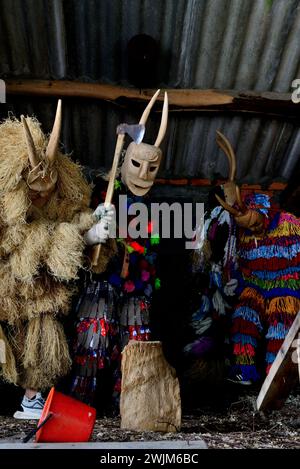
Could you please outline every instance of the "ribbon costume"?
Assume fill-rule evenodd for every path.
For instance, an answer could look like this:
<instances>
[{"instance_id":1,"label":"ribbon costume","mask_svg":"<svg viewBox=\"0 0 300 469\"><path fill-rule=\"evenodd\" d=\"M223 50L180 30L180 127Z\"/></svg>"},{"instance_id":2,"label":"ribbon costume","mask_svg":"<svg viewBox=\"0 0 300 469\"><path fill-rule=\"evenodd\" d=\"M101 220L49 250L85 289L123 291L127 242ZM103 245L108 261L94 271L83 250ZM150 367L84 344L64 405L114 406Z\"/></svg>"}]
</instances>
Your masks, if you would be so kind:
<instances>
[{"instance_id":1,"label":"ribbon costume","mask_svg":"<svg viewBox=\"0 0 300 469\"><path fill-rule=\"evenodd\" d=\"M130 339L146 341L150 339L149 315L153 292L161 286L156 266L157 250L159 236L149 219L145 236L131 237L126 227L118 227L117 239L108 238L101 246L107 251L100 253L99 266L92 278L86 276L84 288L77 303L76 313L78 318L77 329L77 336L74 347L74 376L72 390L74 396L88 403L93 403L96 392L105 387L110 399L113 395L113 404L118 405L121 380L120 370L121 352ZM168 101L165 93L164 104L160 129L154 145L131 142L126 151L124 160L121 167L121 177L115 180L114 204L117 212L130 213L130 208L135 202L140 202L149 207L148 193L152 186L162 158L162 153L159 147L166 132L168 112ZM98 178L95 185L94 195L95 205L105 199L106 182ZM145 124L151 109L158 95L159 91L153 96L143 114L139 124ZM128 215L128 226L135 221ZM119 195L125 196L119 204Z\"/></svg>"},{"instance_id":2,"label":"ribbon costume","mask_svg":"<svg viewBox=\"0 0 300 469\"><path fill-rule=\"evenodd\" d=\"M259 378L259 371L257 367L257 352L259 344L263 349L266 365L267 374L291 326L300 306L300 221L292 214L273 208L270 203L268 195L262 194L256 194L247 197L242 201L238 187L236 185L236 195L237 203L233 206L216 196L220 204L233 216L238 227L238 262L240 274L239 297L232 318L232 335L234 362L232 372L234 376L240 376L242 382L249 384ZM266 339L263 345L261 338Z\"/></svg>"},{"instance_id":3,"label":"ribbon costume","mask_svg":"<svg viewBox=\"0 0 300 469\"><path fill-rule=\"evenodd\" d=\"M234 203L236 199L235 185L236 165L234 154L230 144L223 134L217 132L217 142L228 158L230 170L228 181L221 186L216 187L209 195L209 208L205 215L205 222L201 233L200 242L193 256L192 262L195 299L192 303L192 319L190 324L193 332L194 341L187 345L184 349L188 356L196 358L214 356L218 350L221 357L229 353L227 344L229 339L229 328L237 285L237 261L236 242L237 228L233 217L216 200L215 193L224 196L228 203Z\"/></svg>"},{"instance_id":4,"label":"ribbon costume","mask_svg":"<svg viewBox=\"0 0 300 469\"><path fill-rule=\"evenodd\" d=\"M42 390L51 386L70 369L71 361L63 328L59 318L69 313L71 297L74 293L74 288L70 282L77 278L78 269L84 266L84 258L83 253L85 245L83 234L96 222L89 208L91 190L81 173L80 167L58 149L61 124L61 102L59 100L54 126L49 140L43 133L38 121L30 117L5 120L0 126L0 269L0 338L5 342L5 361L2 365L2 375L7 381L21 385L24 389Z\"/></svg>"}]
</instances>

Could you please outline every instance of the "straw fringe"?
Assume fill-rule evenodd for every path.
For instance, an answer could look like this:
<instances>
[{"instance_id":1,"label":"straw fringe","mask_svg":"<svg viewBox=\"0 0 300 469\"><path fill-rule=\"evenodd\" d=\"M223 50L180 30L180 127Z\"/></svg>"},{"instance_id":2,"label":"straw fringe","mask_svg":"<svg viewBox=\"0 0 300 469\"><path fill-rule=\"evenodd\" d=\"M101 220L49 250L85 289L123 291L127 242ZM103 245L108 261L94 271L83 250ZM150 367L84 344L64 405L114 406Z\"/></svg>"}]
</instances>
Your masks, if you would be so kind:
<instances>
[{"instance_id":1,"label":"straw fringe","mask_svg":"<svg viewBox=\"0 0 300 469\"><path fill-rule=\"evenodd\" d=\"M72 280L77 278L77 271L82 266L83 258L82 253L85 246L82 236L79 233L77 227L69 223L60 223L57 227L52 236L52 240L46 261L47 264L52 274L53 275L60 280Z\"/></svg>"},{"instance_id":2,"label":"straw fringe","mask_svg":"<svg viewBox=\"0 0 300 469\"><path fill-rule=\"evenodd\" d=\"M58 377L66 373L71 365L65 336L61 325L55 319L56 314L68 314L74 289L62 282L76 279L78 268L83 267L83 255L84 243L82 235L85 230L90 228L94 222L89 206L91 193L91 188L83 178L81 168L68 157L58 152L55 164L58 175L57 186L50 199L41 209L31 204L26 178L30 169L27 146L21 122L14 118L5 120L0 126L0 236L1 240L0 255L0 320L6 322L13 331L8 338L9 345L10 369L6 374L6 379L34 389L40 389L52 385ZM38 120L27 117L27 122L39 157L43 160L49 137L44 135ZM18 379L16 365L19 372Z\"/></svg>"},{"instance_id":3,"label":"straw fringe","mask_svg":"<svg viewBox=\"0 0 300 469\"><path fill-rule=\"evenodd\" d=\"M29 321L24 345L23 364L25 370L23 382L23 386L30 387L34 389L44 389L53 385L59 377L64 376L69 370L71 366L71 361L65 335L61 324L49 315L47 315L33 319Z\"/></svg>"},{"instance_id":4,"label":"straw fringe","mask_svg":"<svg viewBox=\"0 0 300 469\"><path fill-rule=\"evenodd\" d=\"M6 381L12 383L17 383L18 375L16 365L16 361L13 352L0 324L0 337L1 359L0 363L1 367L1 377Z\"/></svg>"}]
</instances>

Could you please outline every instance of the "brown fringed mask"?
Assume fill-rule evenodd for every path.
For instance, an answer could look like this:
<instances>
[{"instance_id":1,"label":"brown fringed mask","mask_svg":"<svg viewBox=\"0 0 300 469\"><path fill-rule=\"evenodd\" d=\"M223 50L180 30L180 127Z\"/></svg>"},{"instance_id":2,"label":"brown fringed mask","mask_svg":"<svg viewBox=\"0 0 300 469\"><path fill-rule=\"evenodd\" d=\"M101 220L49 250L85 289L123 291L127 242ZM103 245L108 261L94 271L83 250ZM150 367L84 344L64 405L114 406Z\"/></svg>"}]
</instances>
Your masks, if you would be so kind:
<instances>
[{"instance_id":1,"label":"brown fringed mask","mask_svg":"<svg viewBox=\"0 0 300 469\"><path fill-rule=\"evenodd\" d=\"M135 142L131 142L127 149L121 169L121 176L123 182L134 195L141 196L145 195L150 189L152 187L160 165L162 157L162 153L159 147L164 137L166 131L168 116L168 99L167 94L165 92L161 123L157 138L154 145L143 143L136 144ZM150 112L153 105L156 100L160 90L158 90L151 99L142 116L139 123L145 125Z\"/></svg>"},{"instance_id":2,"label":"brown fringed mask","mask_svg":"<svg viewBox=\"0 0 300 469\"><path fill-rule=\"evenodd\" d=\"M29 194L32 201L35 205L42 206L48 199L50 195L55 189L58 174L54 164L56 158L59 142L61 127L62 114L61 107L61 99L58 102L55 120L54 124L45 153L42 155L38 155L35 147L33 139L26 121L26 119L22 114L21 119L24 129L24 133L27 145L28 153L28 157L30 165L29 169L25 177L25 179L30 190Z\"/></svg>"},{"instance_id":3,"label":"brown fringed mask","mask_svg":"<svg viewBox=\"0 0 300 469\"><path fill-rule=\"evenodd\" d=\"M264 230L264 215L255 210L246 207L242 200L240 190L234 181L236 176L236 161L234 153L230 143L221 132L217 131L217 142L219 146L225 153L229 161L230 171L229 179L223 186L226 202L221 199L217 194L215 195L218 201L223 207L225 209L234 216L236 223L241 227L249 230L256 234L261 234ZM232 206L236 204L238 208Z\"/></svg>"}]
</instances>

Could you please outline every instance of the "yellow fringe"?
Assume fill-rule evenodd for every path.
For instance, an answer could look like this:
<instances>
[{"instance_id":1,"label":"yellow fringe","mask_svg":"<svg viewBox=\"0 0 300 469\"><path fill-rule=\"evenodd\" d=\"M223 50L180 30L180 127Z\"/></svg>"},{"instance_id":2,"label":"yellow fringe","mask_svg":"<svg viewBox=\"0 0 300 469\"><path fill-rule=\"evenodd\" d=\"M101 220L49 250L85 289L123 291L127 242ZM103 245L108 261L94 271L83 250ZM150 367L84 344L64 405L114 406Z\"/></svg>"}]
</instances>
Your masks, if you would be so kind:
<instances>
[{"instance_id":1,"label":"yellow fringe","mask_svg":"<svg viewBox=\"0 0 300 469\"><path fill-rule=\"evenodd\" d=\"M280 224L280 225L268 234L268 236L273 237L294 236L299 236L300 234L300 226L287 222L289 221L285 221L281 223Z\"/></svg>"},{"instance_id":2,"label":"yellow fringe","mask_svg":"<svg viewBox=\"0 0 300 469\"><path fill-rule=\"evenodd\" d=\"M243 301L249 299L254 299L257 304L263 308L265 303L265 300L261 294L259 293L254 289L250 287L246 287L242 292L239 298L239 301Z\"/></svg>"},{"instance_id":3,"label":"yellow fringe","mask_svg":"<svg viewBox=\"0 0 300 469\"><path fill-rule=\"evenodd\" d=\"M300 300L297 298L290 296L287 296L283 297L278 297L271 300L267 303L265 311L266 315L270 315L278 313L282 313L287 314L294 316L297 314L300 309Z\"/></svg>"}]
</instances>

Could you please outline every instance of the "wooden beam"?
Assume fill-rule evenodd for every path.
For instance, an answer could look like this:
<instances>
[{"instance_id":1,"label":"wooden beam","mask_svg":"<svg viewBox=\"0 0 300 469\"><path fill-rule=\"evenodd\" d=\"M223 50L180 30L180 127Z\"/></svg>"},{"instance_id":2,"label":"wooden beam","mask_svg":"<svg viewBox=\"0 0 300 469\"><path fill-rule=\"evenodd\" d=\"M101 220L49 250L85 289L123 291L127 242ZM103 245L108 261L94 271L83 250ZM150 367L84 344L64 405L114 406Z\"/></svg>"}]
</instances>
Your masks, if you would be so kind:
<instances>
[{"instance_id":1,"label":"wooden beam","mask_svg":"<svg viewBox=\"0 0 300 469\"><path fill-rule=\"evenodd\" d=\"M290 93L263 92L224 90L174 89L168 89L169 103L170 112L212 112L241 113L300 120L300 105L292 102ZM140 103L144 104L155 91L148 89L141 90L136 89L97 83L87 83L72 81L26 80L5 80L7 95L59 97L70 97L109 101L114 104L123 107L128 107L128 104ZM158 99L158 101L163 101L163 89Z\"/></svg>"},{"instance_id":2,"label":"wooden beam","mask_svg":"<svg viewBox=\"0 0 300 469\"><path fill-rule=\"evenodd\" d=\"M282 407L286 399L293 388L297 383L299 378L298 373L297 355L298 353L297 346L295 346L295 341L299 335L300 327L300 313L299 311L280 349L261 388L256 404L258 410L267 410L278 409Z\"/></svg>"}]
</instances>

